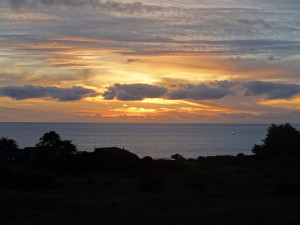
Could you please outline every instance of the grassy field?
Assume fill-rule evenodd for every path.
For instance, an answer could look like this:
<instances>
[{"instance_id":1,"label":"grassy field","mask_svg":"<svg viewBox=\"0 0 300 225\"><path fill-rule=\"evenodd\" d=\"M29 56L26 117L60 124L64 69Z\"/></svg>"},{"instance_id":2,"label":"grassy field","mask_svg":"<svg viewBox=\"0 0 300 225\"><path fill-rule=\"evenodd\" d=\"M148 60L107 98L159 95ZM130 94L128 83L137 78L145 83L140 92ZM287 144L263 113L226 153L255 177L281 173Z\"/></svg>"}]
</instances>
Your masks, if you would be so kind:
<instances>
[{"instance_id":1,"label":"grassy field","mask_svg":"<svg viewBox=\"0 0 300 225\"><path fill-rule=\"evenodd\" d=\"M279 164L256 160L252 158L246 159L235 157L211 157L198 160L176 161L156 161L147 162L150 166L142 166L137 169L130 169L122 171L89 171L80 169L73 171L26 164L9 164L0 166L0 225L68 225L92 225L97 224L148 225L211 224L235 224L244 225L261 224L296 225L300 224L300 164Z\"/></svg>"}]
</instances>

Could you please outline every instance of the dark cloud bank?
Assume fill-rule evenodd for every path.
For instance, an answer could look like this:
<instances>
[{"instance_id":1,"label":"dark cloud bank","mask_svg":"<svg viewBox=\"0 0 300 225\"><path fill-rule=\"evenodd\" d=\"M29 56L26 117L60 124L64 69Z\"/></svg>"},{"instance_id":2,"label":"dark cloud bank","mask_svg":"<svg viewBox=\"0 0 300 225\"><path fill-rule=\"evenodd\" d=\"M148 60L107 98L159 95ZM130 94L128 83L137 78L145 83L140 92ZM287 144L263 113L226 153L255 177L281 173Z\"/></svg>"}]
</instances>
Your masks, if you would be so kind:
<instances>
[{"instance_id":1,"label":"dark cloud bank","mask_svg":"<svg viewBox=\"0 0 300 225\"><path fill-rule=\"evenodd\" d=\"M145 84L116 84L110 87L108 87L106 92L102 93L104 99L109 100L116 99L122 101L131 101L142 100L146 98L162 98L176 100L184 99L199 100L220 99L227 96L235 94L235 88L243 89L242 95L247 96L253 96L264 95L268 99L282 99L291 98L300 93L300 85L293 84L273 83L271 82L255 81L245 83L229 81L216 81L212 82L197 84L180 84L172 89L167 89L163 87Z\"/></svg>"},{"instance_id":2,"label":"dark cloud bank","mask_svg":"<svg viewBox=\"0 0 300 225\"><path fill-rule=\"evenodd\" d=\"M99 93L93 90L77 86L70 88L47 87L39 86L33 86L29 85L20 87L12 86L0 87L0 97L8 97L19 100L38 98L50 98L62 101L73 101L80 100L87 97L93 97L102 95L105 100L134 101L138 101L147 98L160 98L176 100L190 99L191 100L203 100L220 99L228 96L237 94L235 90L237 89L242 90L242 95L247 96L263 96L267 99L288 99L300 94L300 85L257 81L245 82L247 83L228 81L215 81L211 82L198 84L179 84L169 89L155 85L143 84L114 84L113 86L107 87L107 91L103 93Z\"/></svg>"},{"instance_id":3,"label":"dark cloud bank","mask_svg":"<svg viewBox=\"0 0 300 225\"><path fill-rule=\"evenodd\" d=\"M215 99L219 99L231 94L232 92L231 87L232 87L236 84L235 82L225 81L215 81L217 82L201 83L203 84L193 85L194 84L179 85L179 89L169 91L167 95L167 98L172 99L189 99L196 100Z\"/></svg>"},{"instance_id":4,"label":"dark cloud bank","mask_svg":"<svg viewBox=\"0 0 300 225\"><path fill-rule=\"evenodd\" d=\"M158 98L162 97L166 94L168 90L166 88L152 85L144 84L114 84L116 85L106 88L109 89L105 92L103 94L104 99L109 100L115 99L123 101L129 101L142 100L146 98Z\"/></svg>"},{"instance_id":5,"label":"dark cloud bank","mask_svg":"<svg viewBox=\"0 0 300 225\"><path fill-rule=\"evenodd\" d=\"M124 3L115 1L87 0L5 0L4 2L8 4L11 8L30 7L35 7L39 6L46 7L57 6L82 7L86 6L94 8L101 8L105 10L113 11L119 13L132 13L149 12L154 11L161 10L161 7L157 6L145 5L138 1L130 3Z\"/></svg>"},{"instance_id":6,"label":"dark cloud bank","mask_svg":"<svg viewBox=\"0 0 300 225\"><path fill-rule=\"evenodd\" d=\"M265 94L263 95L267 95L267 99L281 99L290 98L300 93L300 85L292 84L287 84L268 82L254 81L245 84L246 90L246 96L260 95Z\"/></svg>"},{"instance_id":7,"label":"dark cloud bank","mask_svg":"<svg viewBox=\"0 0 300 225\"><path fill-rule=\"evenodd\" d=\"M56 99L60 101L74 101L79 100L86 97L91 97L99 95L93 90L77 86L74 86L71 88L45 87L41 86L36 86L26 85L28 86L18 87L13 86L1 87L0 90L0 96L5 97L10 97L17 100L20 100L36 98L49 98Z\"/></svg>"}]
</instances>

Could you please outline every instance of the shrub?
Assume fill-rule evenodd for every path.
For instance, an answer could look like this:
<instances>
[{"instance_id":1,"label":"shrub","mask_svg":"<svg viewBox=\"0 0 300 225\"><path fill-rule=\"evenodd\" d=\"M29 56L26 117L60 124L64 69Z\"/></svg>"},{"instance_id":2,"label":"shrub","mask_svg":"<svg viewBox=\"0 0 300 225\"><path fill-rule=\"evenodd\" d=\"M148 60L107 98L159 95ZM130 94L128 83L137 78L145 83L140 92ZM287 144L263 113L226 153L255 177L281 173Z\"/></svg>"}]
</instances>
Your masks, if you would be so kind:
<instances>
[{"instance_id":1,"label":"shrub","mask_svg":"<svg viewBox=\"0 0 300 225\"><path fill-rule=\"evenodd\" d=\"M36 147L41 147L47 149L60 149L61 151L62 152L66 154L73 154L77 152L77 146L73 144L71 140L61 140L60 135L53 131L49 131L51 132L46 133L40 138L38 144L37 142Z\"/></svg>"},{"instance_id":2,"label":"shrub","mask_svg":"<svg viewBox=\"0 0 300 225\"><path fill-rule=\"evenodd\" d=\"M267 130L266 138L261 141L264 142L260 145L255 144L252 151L256 156L267 158L277 157L281 155L286 155L299 158L300 154L300 133L293 127L288 123L280 125L271 124Z\"/></svg>"},{"instance_id":3,"label":"shrub","mask_svg":"<svg viewBox=\"0 0 300 225\"><path fill-rule=\"evenodd\" d=\"M178 154L175 154L171 156L172 159L182 161L186 160L182 155Z\"/></svg>"},{"instance_id":4,"label":"shrub","mask_svg":"<svg viewBox=\"0 0 300 225\"><path fill-rule=\"evenodd\" d=\"M5 137L1 137L3 138L0 138L0 150L16 150L18 149L18 145L15 140L6 138Z\"/></svg>"},{"instance_id":5,"label":"shrub","mask_svg":"<svg viewBox=\"0 0 300 225\"><path fill-rule=\"evenodd\" d=\"M141 159L145 162L152 162L153 160L153 158L149 156L146 156Z\"/></svg>"}]
</instances>

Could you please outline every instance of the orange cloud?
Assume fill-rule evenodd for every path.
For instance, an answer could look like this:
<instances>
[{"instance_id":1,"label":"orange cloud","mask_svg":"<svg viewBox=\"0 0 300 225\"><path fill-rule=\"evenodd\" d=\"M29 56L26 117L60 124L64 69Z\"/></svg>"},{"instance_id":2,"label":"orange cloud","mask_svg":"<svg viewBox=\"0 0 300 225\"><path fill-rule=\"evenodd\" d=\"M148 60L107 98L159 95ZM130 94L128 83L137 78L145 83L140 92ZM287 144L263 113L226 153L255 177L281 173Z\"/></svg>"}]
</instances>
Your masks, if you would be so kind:
<instances>
[{"instance_id":1,"label":"orange cloud","mask_svg":"<svg viewBox=\"0 0 300 225\"><path fill-rule=\"evenodd\" d=\"M285 99L267 100L263 100L259 102L259 104L268 106L280 108L289 109L293 110L300 109L300 97L298 96L291 99Z\"/></svg>"}]
</instances>

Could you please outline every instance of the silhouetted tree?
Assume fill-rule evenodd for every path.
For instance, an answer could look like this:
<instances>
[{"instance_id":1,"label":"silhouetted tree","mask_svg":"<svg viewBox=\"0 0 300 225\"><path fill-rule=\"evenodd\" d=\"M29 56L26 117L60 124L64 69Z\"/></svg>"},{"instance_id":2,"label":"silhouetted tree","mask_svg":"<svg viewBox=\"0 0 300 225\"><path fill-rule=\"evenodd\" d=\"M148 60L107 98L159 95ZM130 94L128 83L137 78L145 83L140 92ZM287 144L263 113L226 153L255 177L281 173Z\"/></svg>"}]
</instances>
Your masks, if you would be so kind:
<instances>
[{"instance_id":1,"label":"silhouetted tree","mask_svg":"<svg viewBox=\"0 0 300 225\"><path fill-rule=\"evenodd\" d=\"M71 140L63 140L58 143L58 144L62 150L68 153L72 153L73 154L77 152L77 146L74 144L73 144Z\"/></svg>"},{"instance_id":2,"label":"silhouetted tree","mask_svg":"<svg viewBox=\"0 0 300 225\"><path fill-rule=\"evenodd\" d=\"M53 147L57 145L57 144L61 142L61 138L60 138L59 134L55 133L57 132L51 131L47 133L46 133L39 139L39 143L36 144L37 147Z\"/></svg>"},{"instance_id":3,"label":"silhouetted tree","mask_svg":"<svg viewBox=\"0 0 300 225\"><path fill-rule=\"evenodd\" d=\"M77 152L77 146L73 144L71 140L61 140L60 135L53 131L49 131L51 132L46 133L39 139L39 143L36 144L37 147L42 147L58 149L62 150L64 153L68 153L73 154Z\"/></svg>"},{"instance_id":4,"label":"silhouetted tree","mask_svg":"<svg viewBox=\"0 0 300 225\"><path fill-rule=\"evenodd\" d=\"M280 125L271 124L267 130L266 138L261 141L264 142L260 145L254 145L252 152L256 155L262 157L275 157L284 154L295 157L300 157L300 132L298 131L288 123Z\"/></svg>"},{"instance_id":5,"label":"silhouetted tree","mask_svg":"<svg viewBox=\"0 0 300 225\"><path fill-rule=\"evenodd\" d=\"M18 149L18 145L15 140L6 138L4 137L3 136L0 140L0 150L14 150Z\"/></svg>"},{"instance_id":6,"label":"silhouetted tree","mask_svg":"<svg viewBox=\"0 0 300 225\"><path fill-rule=\"evenodd\" d=\"M183 161L186 160L182 155L179 154L175 154L171 156L172 159L177 160Z\"/></svg>"},{"instance_id":7,"label":"silhouetted tree","mask_svg":"<svg viewBox=\"0 0 300 225\"><path fill-rule=\"evenodd\" d=\"M153 160L153 158L149 156L146 156L142 158L143 161L148 162L152 162Z\"/></svg>"}]
</instances>

